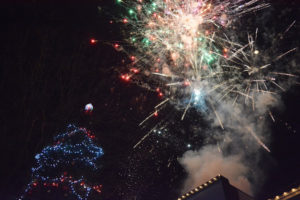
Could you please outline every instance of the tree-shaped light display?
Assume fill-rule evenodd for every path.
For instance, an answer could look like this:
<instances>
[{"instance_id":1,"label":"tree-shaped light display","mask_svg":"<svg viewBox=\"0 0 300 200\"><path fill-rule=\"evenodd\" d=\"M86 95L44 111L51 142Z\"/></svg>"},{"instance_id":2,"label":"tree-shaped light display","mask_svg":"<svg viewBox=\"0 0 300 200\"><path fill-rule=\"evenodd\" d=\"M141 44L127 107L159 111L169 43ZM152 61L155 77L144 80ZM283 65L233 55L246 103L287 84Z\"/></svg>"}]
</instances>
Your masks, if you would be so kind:
<instances>
[{"instance_id":1,"label":"tree-shaped light display","mask_svg":"<svg viewBox=\"0 0 300 200\"><path fill-rule=\"evenodd\" d=\"M94 143L95 136L89 131L84 128L79 128L73 125L69 125L67 132L60 134L54 138L54 144L46 147L39 153L35 157L35 165L32 169L32 177L31 181L27 186L23 195L18 199L30 199L30 196L36 191L38 191L43 188L49 191L49 188L55 188L58 190L66 191L79 200L87 200L92 190L100 194L102 185L95 185L91 183L93 181L88 181L98 170L97 162L103 154L103 150Z\"/></svg>"}]
</instances>

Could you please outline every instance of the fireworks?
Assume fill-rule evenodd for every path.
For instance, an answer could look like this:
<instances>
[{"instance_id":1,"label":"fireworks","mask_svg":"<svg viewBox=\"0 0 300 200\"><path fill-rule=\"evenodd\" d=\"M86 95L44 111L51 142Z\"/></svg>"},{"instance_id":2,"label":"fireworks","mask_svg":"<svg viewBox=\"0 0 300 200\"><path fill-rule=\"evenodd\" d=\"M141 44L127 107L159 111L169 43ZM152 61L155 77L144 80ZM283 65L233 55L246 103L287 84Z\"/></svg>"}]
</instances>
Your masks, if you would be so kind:
<instances>
[{"instance_id":1,"label":"fireworks","mask_svg":"<svg viewBox=\"0 0 300 200\"><path fill-rule=\"evenodd\" d=\"M255 109L255 101L258 94L271 94L276 93L276 89L285 90L277 81L277 76L294 77L295 75L281 69L277 69L275 63L283 57L297 49L292 49L273 57L267 54L267 50L258 48L255 43L258 36L258 29L252 37L251 33L247 35L248 39L245 45L239 38L240 34L236 24L243 15L263 9L270 5L258 0L240 1L228 0L224 1L192 0L159 0L147 1L140 0L128 3L124 1L117 2L127 8L128 14L122 20L129 33L127 40L135 49L134 55L129 53L132 62L129 66L128 73L121 76L123 80L131 81L147 89L158 92L159 96L165 98L156 107L154 111L139 124L141 125L154 116L168 103L173 104L177 108L182 109L182 121L190 108L193 107L203 113L213 113L218 120L220 127L224 130L224 125L215 106L222 102L229 102L250 105L253 110ZM258 143L264 145L251 129L249 133L254 136ZM284 33L293 27L293 22ZM269 151L268 147L264 148Z\"/></svg>"},{"instance_id":2,"label":"fireworks","mask_svg":"<svg viewBox=\"0 0 300 200\"><path fill-rule=\"evenodd\" d=\"M162 1L158 1L146 2L138 1L128 11L130 17L122 19L133 26L133 31L130 32L130 37L128 41L136 48L136 54L131 61L139 67L140 74L136 76L132 73L121 76L123 80L142 80L141 85L147 88L158 88L160 96L166 95L169 99L169 102L185 107L185 111L192 105L200 107L203 111L205 107L204 97L215 90L220 88L224 89L228 84L223 81L224 74L228 70L222 64L232 51L227 47L240 45L229 40L226 34L227 29L231 29L236 18L246 13L258 10L267 7L268 5L254 0L249 2L241 1L200 1L192 0L178 1L174 0ZM230 82L235 76L234 71L232 77L227 78Z\"/></svg>"}]
</instances>

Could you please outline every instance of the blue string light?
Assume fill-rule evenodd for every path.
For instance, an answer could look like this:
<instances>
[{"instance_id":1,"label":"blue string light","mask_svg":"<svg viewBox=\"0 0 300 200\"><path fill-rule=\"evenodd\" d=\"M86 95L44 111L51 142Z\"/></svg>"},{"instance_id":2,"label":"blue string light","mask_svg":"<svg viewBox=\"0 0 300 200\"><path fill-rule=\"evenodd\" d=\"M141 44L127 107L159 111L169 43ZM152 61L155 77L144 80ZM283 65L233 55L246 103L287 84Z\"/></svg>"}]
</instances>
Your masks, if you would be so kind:
<instances>
[{"instance_id":1,"label":"blue string light","mask_svg":"<svg viewBox=\"0 0 300 200\"><path fill-rule=\"evenodd\" d=\"M68 125L68 132L60 134L54 138L54 144L50 146L45 147L42 152L35 155L36 166L31 169L32 173L31 181L27 186L23 195L18 200L26 199L26 195L30 194L33 190L39 186L49 187L53 187L57 188L61 186L66 186L78 200L86 200L89 196L92 190L101 193L102 185L89 185L83 175L78 177L77 173L73 174L73 171L80 169L84 174L87 170L94 172L98 170L97 164L96 163L99 158L104 154L102 148L95 145L93 140L95 137L92 133L84 128L79 128L73 125Z\"/></svg>"}]
</instances>

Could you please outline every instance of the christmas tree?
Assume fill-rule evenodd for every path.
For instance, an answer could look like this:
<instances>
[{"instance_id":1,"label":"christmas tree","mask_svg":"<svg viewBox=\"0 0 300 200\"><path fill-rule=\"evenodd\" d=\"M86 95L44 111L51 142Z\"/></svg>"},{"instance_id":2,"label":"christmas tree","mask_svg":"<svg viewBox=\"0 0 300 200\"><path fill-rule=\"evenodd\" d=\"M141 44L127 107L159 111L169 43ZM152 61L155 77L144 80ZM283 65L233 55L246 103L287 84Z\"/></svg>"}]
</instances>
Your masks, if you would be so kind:
<instances>
[{"instance_id":1,"label":"christmas tree","mask_svg":"<svg viewBox=\"0 0 300 200\"><path fill-rule=\"evenodd\" d=\"M94 140L95 136L89 131L84 128L79 128L73 125L69 125L67 128L67 132L60 134L54 138L54 144L46 147L39 153L35 157L35 165L32 169L32 177L30 182L27 186L23 195L18 199L39 199L41 195L45 199L59 199L62 195L64 199L70 198L72 199L85 200L89 198L91 192L100 193L102 185L98 184L92 184L93 177L99 170L97 163L103 154L103 150L95 144ZM50 194L51 191L55 191L54 193Z\"/></svg>"}]
</instances>

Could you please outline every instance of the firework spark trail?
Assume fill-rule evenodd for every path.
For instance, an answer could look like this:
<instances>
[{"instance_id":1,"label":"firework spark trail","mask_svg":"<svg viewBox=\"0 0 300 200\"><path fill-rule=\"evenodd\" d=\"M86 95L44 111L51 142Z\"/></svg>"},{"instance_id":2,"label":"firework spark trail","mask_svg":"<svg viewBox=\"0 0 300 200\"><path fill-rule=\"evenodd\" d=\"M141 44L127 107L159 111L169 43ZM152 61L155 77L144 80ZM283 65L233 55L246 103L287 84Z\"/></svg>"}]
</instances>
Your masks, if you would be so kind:
<instances>
[{"instance_id":1,"label":"firework spark trail","mask_svg":"<svg viewBox=\"0 0 300 200\"><path fill-rule=\"evenodd\" d=\"M296 75L287 73L277 72L269 72L272 74L280 75L284 76L295 77L299 77Z\"/></svg>"},{"instance_id":2,"label":"firework spark trail","mask_svg":"<svg viewBox=\"0 0 300 200\"><path fill-rule=\"evenodd\" d=\"M271 152L270 150L261 140L249 126L245 126L246 128L249 132L255 139L266 151Z\"/></svg>"},{"instance_id":3,"label":"firework spark trail","mask_svg":"<svg viewBox=\"0 0 300 200\"><path fill-rule=\"evenodd\" d=\"M296 20L292 22L289 26L284 32L282 35L283 36L295 25L296 21Z\"/></svg>"},{"instance_id":4,"label":"firework spark trail","mask_svg":"<svg viewBox=\"0 0 300 200\"><path fill-rule=\"evenodd\" d=\"M166 99L157 105L155 106L155 110L156 109L168 102L169 100L167 97Z\"/></svg>"},{"instance_id":5,"label":"firework spark trail","mask_svg":"<svg viewBox=\"0 0 300 200\"><path fill-rule=\"evenodd\" d=\"M273 122L275 122L275 119L271 111L269 111L269 114Z\"/></svg>"},{"instance_id":6,"label":"firework spark trail","mask_svg":"<svg viewBox=\"0 0 300 200\"><path fill-rule=\"evenodd\" d=\"M190 100L184 111L182 115L181 120L184 120L186 114L188 109L189 109L192 101L192 99L190 99Z\"/></svg>"},{"instance_id":7,"label":"firework spark trail","mask_svg":"<svg viewBox=\"0 0 300 200\"><path fill-rule=\"evenodd\" d=\"M158 111L157 110L153 112L141 122L140 122L139 126L143 125L146 121L150 119L151 117L156 115Z\"/></svg>"},{"instance_id":8,"label":"firework spark trail","mask_svg":"<svg viewBox=\"0 0 300 200\"><path fill-rule=\"evenodd\" d=\"M210 101L210 104L219 122L221 128L224 130L224 127L220 117L212 103Z\"/></svg>"},{"instance_id":9,"label":"firework spark trail","mask_svg":"<svg viewBox=\"0 0 300 200\"><path fill-rule=\"evenodd\" d=\"M285 89L275 82L273 81L270 82L272 83L284 92L285 90Z\"/></svg>"},{"instance_id":10,"label":"firework spark trail","mask_svg":"<svg viewBox=\"0 0 300 200\"><path fill-rule=\"evenodd\" d=\"M276 58L275 59L274 61L277 61L288 54L298 49L296 48L292 48L294 49L289 50L286 52L280 55Z\"/></svg>"},{"instance_id":11,"label":"firework spark trail","mask_svg":"<svg viewBox=\"0 0 300 200\"><path fill-rule=\"evenodd\" d=\"M154 127L146 134L133 146L133 150L134 149L138 146L152 133L156 128L156 126Z\"/></svg>"},{"instance_id":12,"label":"firework spark trail","mask_svg":"<svg viewBox=\"0 0 300 200\"><path fill-rule=\"evenodd\" d=\"M161 125L160 123L155 126L142 137L133 147L133 149L134 149L140 145L143 141L151 135L151 132L152 134L154 130Z\"/></svg>"}]
</instances>

